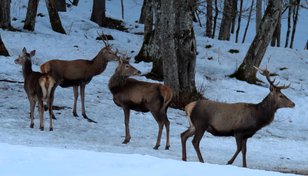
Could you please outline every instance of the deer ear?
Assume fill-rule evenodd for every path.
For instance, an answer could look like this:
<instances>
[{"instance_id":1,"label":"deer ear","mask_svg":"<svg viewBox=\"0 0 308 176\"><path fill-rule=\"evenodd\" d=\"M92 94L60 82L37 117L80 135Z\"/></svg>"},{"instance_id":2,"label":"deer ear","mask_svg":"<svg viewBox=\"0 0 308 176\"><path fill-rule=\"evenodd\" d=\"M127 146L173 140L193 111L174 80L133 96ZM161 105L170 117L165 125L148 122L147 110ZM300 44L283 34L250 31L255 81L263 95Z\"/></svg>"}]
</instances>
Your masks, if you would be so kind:
<instances>
[{"instance_id":1,"label":"deer ear","mask_svg":"<svg viewBox=\"0 0 308 176\"><path fill-rule=\"evenodd\" d=\"M37 50L32 50L30 53L30 55L31 57L35 55L36 51Z\"/></svg>"},{"instance_id":2,"label":"deer ear","mask_svg":"<svg viewBox=\"0 0 308 176\"><path fill-rule=\"evenodd\" d=\"M275 91L275 87L271 85L270 86L269 88L271 92L274 91Z\"/></svg>"},{"instance_id":3,"label":"deer ear","mask_svg":"<svg viewBox=\"0 0 308 176\"><path fill-rule=\"evenodd\" d=\"M22 49L23 54L27 53L27 51L25 47Z\"/></svg>"}]
</instances>

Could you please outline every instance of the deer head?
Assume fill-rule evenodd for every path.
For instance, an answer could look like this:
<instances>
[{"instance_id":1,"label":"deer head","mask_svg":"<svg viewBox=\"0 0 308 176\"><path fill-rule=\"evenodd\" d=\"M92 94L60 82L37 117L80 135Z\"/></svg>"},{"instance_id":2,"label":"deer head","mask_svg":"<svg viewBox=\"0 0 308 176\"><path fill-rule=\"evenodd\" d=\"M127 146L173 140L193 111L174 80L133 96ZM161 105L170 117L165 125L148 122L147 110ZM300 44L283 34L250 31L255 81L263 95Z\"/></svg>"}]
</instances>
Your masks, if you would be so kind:
<instances>
[{"instance_id":1,"label":"deer head","mask_svg":"<svg viewBox=\"0 0 308 176\"><path fill-rule=\"evenodd\" d=\"M23 65L23 63L27 60L31 61L31 57L32 57L34 56L36 51L34 50L33 50L29 53L27 53L27 51L25 47L24 47L22 51L22 54L18 56L18 58L14 60L15 64Z\"/></svg>"},{"instance_id":2,"label":"deer head","mask_svg":"<svg viewBox=\"0 0 308 176\"><path fill-rule=\"evenodd\" d=\"M270 76L271 74L267 68L265 69L261 69L257 67L255 67L260 73L261 75L265 76L270 85L269 87L270 91L270 95L269 93L271 99L274 100L275 103L277 108L290 107L290 108L295 106L295 103L291 101L288 97L281 92L282 89L286 89L290 87L290 83L289 85L278 86L279 82L276 84L274 84L275 80L276 79L272 80L271 81Z\"/></svg>"},{"instance_id":3,"label":"deer head","mask_svg":"<svg viewBox=\"0 0 308 176\"><path fill-rule=\"evenodd\" d=\"M140 75L141 73L140 71L131 65L129 63L129 58L125 57L124 59L124 57L122 58L118 61L118 65L116 69L116 72L120 74L122 76L127 77L136 75Z\"/></svg>"}]
</instances>

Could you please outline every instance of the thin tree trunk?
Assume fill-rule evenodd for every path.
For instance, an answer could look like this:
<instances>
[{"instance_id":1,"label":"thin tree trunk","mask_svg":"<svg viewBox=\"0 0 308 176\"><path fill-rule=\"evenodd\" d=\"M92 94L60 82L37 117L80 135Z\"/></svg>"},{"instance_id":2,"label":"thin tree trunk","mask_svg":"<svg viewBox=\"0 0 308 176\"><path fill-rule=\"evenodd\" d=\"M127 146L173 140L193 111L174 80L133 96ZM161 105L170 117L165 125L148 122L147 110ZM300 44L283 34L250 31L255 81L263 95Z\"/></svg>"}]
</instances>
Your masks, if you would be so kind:
<instances>
[{"instance_id":1,"label":"thin tree trunk","mask_svg":"<svg viewBox=\"0 0 308 176\"><path fill-rule=\"evenodd\" d=\"M236 38L235 42L238 43L238 39L241 23L242 14L243 0L240 0L240 7L238 19L238 24L236 32Z\"/></svg>"},{"instance_id":2,"label":"thin tree trunk","mask_svg":"<svg viewBox=\"0 0 308 176\"><path fill-rule=\"evenodd\" d=\"M215 36L216 30L217 20L219 12L218 6L218 2L217 1L219 0L214 0L215 4L215 13L214 20L213 29L212 38L216 37Z\"/></svg>"},{"instance_id":3,"label":"thin tree trunk","mask_svg":"<svg viewBox=\"0 0 308 176\"><path fill-rule=\"evenodd\" d=\"M9 56L8 50L6 48L2 40L1 35L0 36L0 55L7 56Z\"/></svg>"},{"instance_id":4,"label":"thin tree trunk","mask_svg":"<svg viewBox=\"0 0 308 176\"><path fill-rule=\"evenodd\" d=\"M125 1L121 0L121 9L122 19L124 19L124 2Z\"/></svg>"},{"instance_id":5,"label":"thin tree trunk","mask_svg":"<svg viewBox=\"0 0 308 176\"><path fill-rule=\"evenodd\" d=\"M262 0L257 0L256 3L256 34L259 28L260 23L262 18Z\"/></svg>"},{"instance_id":6,"label":"thin tree trunk","mask_svg":"<svg viewBox=\"0 0 308 176\"><path fill-rule=\"evenodd\" d=\"M212 37L212 11L213 7L212 4L212 0L207 0L207 6L206 21L206 31L205 36L210 37Z\"/></svg>"},{"instance_id":7,"label":"thin tree trunk","mask_svg":"<svg viewBox=\"0 0 308 176\"><path fill-rule=\"evenodd\" d=\"M231 3L232 1L232 6L231 21L231 33L234 34L235 26L236 22L237 12L238 11L237 8L238 1L236 0L232 0Z\"/></svg>"},{"instance_id":8,"label":"thin tree trunk","mask_svg":"<svg viewBox=\"0 0 308 176\"><path fill-rule=\"evenodd\" d=\"M294 7L293 18L293 28L291 38L290 44L290 48L293 48L293 44L295 36L296 29L298 17L298 15L300 4L300 0L296 0L296 3Z\"/></svg>"},{"instance_id":9,"label":"thin tree trunk","mask_svg":"<svg viewBox=\"0 0 308 176\"><path fill-rule=\"evenodd\" d=\"M277 25L279 16L282 8L282 5L280 0L269 0L269 2L264 15L261 21L259 30L250 46L248 51L243 61L243 62L235 73L230 76L232 77L236 77L237 79L246 81L246 82L255 84L258 81L256 77L256 73L257 71L253 66L259 67L259 66L266 51L267 47L271 40L275 29L275 27L272 27Z\"/></svg>"},{"instance_id":10,"label":"thin tree trunk","mask_svg":"<svg viewBox=\"0 0 308 176\"><path fill-rule=\"evenodd\" d=\"M245 30L242 41L243 44L245 41L246 36L249 26L252 13L254 2L254 0L252 0L252 2L249 13L248 19Z\"/></svg>"},{"instance_id":11,"label":"thin tree trunk","mask_svg":"<svg viewBox=\"0 0 308 176\"><path fill-rule=\"evenodd\" d=\"M289 0L288 8L289 8L288 14L288 18L287 29L286 35L285 48L289 47L288 46L290 33L291 27L291 17L293 9L293 3L292 5L293 0Z\"/></svg>"},{"instance_id":12,"label":"thin tree trunk","mask_svg":"<svg viewBox=\"0 0 308 176\"><path fill-rule=\"evenodd\" d=\"M224 0L224 4L223 15L221 23L220 30L218 38L220 40L229 40L230 38L231 22L232 6L232 0Z\"/></svg>"},{"instance_id":13,"label":"thin tree trunk","mask_svg":"<svg viewBox=\"0 0 308 176\"><path fill-rule=\"evenodd\" d=\"M40 0L29 0L28 3L28 5L26 17L25 21L24 26L23 28L28 30L30 31L34 31L35 27L35 23L36 17L39 1Z\"/></svg>"},{"instance_id":14,"label":"thin tree trunk","mask_svg":"<svg viewBox=\"0 0 308 176\"><path fill-rule=\"evenodd\" d=\"M93 0L93 4L91 17L91 21L95 22L96 23L100 26L103 26L104 21L106 17L105 13L106 9L105 0Z\"/></svg>"},{"instance_id":15,"label":"thin tree trunk","mask_svg":"<svg viewBox=\"0 0 308 176\"><path fill-rule=\"evenodd\" d=\"M305 50L308 50L308 40L307 40L305 48Z\"/></svg>"},{"instance_id":16,"label":"thin tree trunk","mask_svg":"<svg viewBox=\"0 0 308 176\"><path fill-rule=\"evenodd\" d=\"M63 33L61 34L66 34L66 33L63 27L62 28L62 24L57 10L56 5L54 0L45 0L49 15L50 22L53 30L56 32Z\"/></svg>"},{"instance_id":17,"label":"thin tree trunk","mask_svg":"<svg viewBox=\"0 0 308 176\"><path fill-rule=\"evenodd\" d=\"M57 10L62 12L66 12L66 1L64 0L55 0L56 4Z\"/></svg>"},{"instance_id":18,"label":"thin tree trunk","mask_svg":"<svg viewBox=\"0 0 308 176\"><path fill-rule=\"evenodd\" d=\"M281 11L278 19L278 22L275 29L272 39L271 44L272 47L276 47L274 46L280 47L280 43L281 27Z\"/></svg>"},{"instance_id":19,"label":"thin tree trunk","mask_svg":"<svg viewBox=\"0 0 308 176\"><path fill-rule=\"evenodd\" d=\"M10 29L11 27L10 10L10 4L11 0L0 0L0 28L6 29Z\"/></svg>"}]
</instances>

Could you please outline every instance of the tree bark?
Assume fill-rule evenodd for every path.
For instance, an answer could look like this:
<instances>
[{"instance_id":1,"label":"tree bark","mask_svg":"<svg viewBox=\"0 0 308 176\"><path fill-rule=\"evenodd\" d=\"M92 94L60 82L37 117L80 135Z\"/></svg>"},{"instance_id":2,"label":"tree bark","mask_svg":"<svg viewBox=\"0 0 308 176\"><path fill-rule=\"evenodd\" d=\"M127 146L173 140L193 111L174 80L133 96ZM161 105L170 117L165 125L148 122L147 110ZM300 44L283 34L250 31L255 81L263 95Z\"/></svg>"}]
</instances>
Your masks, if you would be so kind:
<instances>
[{"instance_id":1,"label":"tree bark","mask_svg":"<svg viewBox=\"0 0 308 176\"><path fill-rule=\"evenodd\" d=\"M288 9L289 7L288 13L288 17L287 30L286 35L285 48L289 47L288 46L289 39L291 27L291 17L293 9L293 5L292 4L293 0L289 0Z\"/></svg>"},{"instance_id":2,"label":"tree bark","mask_svg":"<svg viewBox=\"0 0 308 176\"><path fill-rule=\"evenodd\" d=\"M57 10L62 12L66 12L66 0L55 0L56 4Z\"/></svg>"},{"instance_id":3,"label":"tree bark","mask_svg":"<svg viewBox=\"0 0 308 176\"><path fill-rule=\"evenodd\" d=\"M294 6L293 17L293 26L291 38L290 44L290 48L293 48L293 44L295 36L296 29L298 17L298 15L300 4L300 0L296 0L295 2L296 2Z\"/></svg>"},{"instance_id":4,"label":"tree bark","mask_svg":"<svg viewBox=\"0 0 308 176\"><path fill-rule=\"evenodd\" d=\"M256 34L259 28L260 23L262 18L262 0L257 0L256 3Z\"/></svg>"},{"instance_id":5,"label":"tree bark","mask_svg":"<svg viewBox=\"0 0 308 176\"><path fill-rule=\"evenodd\" d=\"M238 19L238 24L236 32L236 38L235 42L238 43L238 39L240 28L241 22L242 14L243 0L240 0L240 7Z\"/></svg>"},{"instance_id":6,"label":"tree bark","mask_svg":"<svg viewBox=\"0 0 308 176\"><path fill-rule=\"evenodd\" d=\"M252 13L254 2L254 0L252 0L252 3L250 8L249 15L247 21L246 28L245 26L245 31L243 36L242 43L244 43L246 38L246 36L249 26Z\"/></svg>"},{"instance_id":7,"label":"tree bark","mask_svg":"<svg viewBox=\"0 0 308 176\"><path fill-rule=\"evenodd\" d=\"M34 31L35 27L35 23L36 17L39 1L40 0L29 0L28 3L28 5L26 17L25 21L24 26L23 28L28 30L30 31Z\"/></svg>"},{"instance_id":8,"label":"tree bark","mask_svg":"<svg viewBox=\"0 0 308 176\"><path fill-rule=\"evenodd\" d=\"M235 77L240 80L246 81L246 82L255 84L258 81L256 77L256 73L257 71L253 66L259 67L259 66L266 51L268 45L271 40L272 37L276 26L278 22L279 15L281 11L282 7L281 1L279 0L269 0L265 13L261 21L259 30L258 31L243 61L243 62L235 73L231 75L231 77Z\"/></svg>"},{"instance_id":9,"label":"tree bark","mask_svg":"<svg viewBox=\"0 0 308 176\"><path fill-rule=\"evenodd\" d=\"M10 4L11 0L0 0L0 28L6 29L10 29L11 27L10 10Z\"/></svg>"},{"instance_id":10,"label":"tree bark","mask_svg":"<svg viewBox=\"0 0 308 176\"><path fill-rule=\"evenodd\" d=\"M231 13L232 11L231 16L231 33L234 34L235 26L236 22L237 12L238 11L237 8L237 0L233 0L231 1L232 3L232 8Z\"/></svg>"},{"instance_id":11,"label":"tree bark","mask_svg":"<svg viewBox=\"0 0 308 176\"><path fill-rule=\"evenodd\" d=\"M222 19L221 24L220 30L218 38L220 40L229 40L230 38L231 22L232 6L232 0L224 0L224 4L223 15Z\"/></svg>"},{"instance_id":12,"label":"tree bark","mask_svg":"<svg viewBox=\"0 0 308 176\"><path fill-rule=\"evenodd\" d=\"M0 36L0 55L7 56L9 56L8 50L6 48L2 40L1 35Z\"/></svg>"},{"instance_id":13,"label":"tree bark","mask_svg":"<svg viewBox=\"0 0 308 176\"><path fill-rule=\"evenodd\" d=\"M106 1L104 0L93 0L93 4L91 18L90 17L91 21L92 21L96 23L100 26L103 26L104 21L106 17L105 13L106 9Z\"/></svg>"},{"instance_id":14,"label":"tree bark","mask_svg":"<svg viewBox=\"0 0 308 176\"><path fill-rule=\"evenodd\" d=\"M207 0L207 6L206 21L206 31L205 36L210 37L212 37L212 11L213 7L212 0Z\"/></svg>"},{"instance_id":15,"label":"tree bark","mask_svg":"<svg viewBox=\"0 0 308 176\"><path fill-rule=\"evenodd\" d=\"M49 17L52 29L56 32L63 33L61 34L66 34L66 33L63 27L59 16L58 11L56 7L55 1L53 0L45 0L49 15Z\"/></svg>"},{"instance_id":16,"label":"tree bark","mask_svg":"<svg viewBox=\"0 0 308 176\"><path fill-rule=\"evenodd\" d=\"M271 45L273 47L278 46L276 47L280 47L280 43L281 29L281 11L278 18L278 22L277 24L272 38Z\"/></svg>"}]
</instances>

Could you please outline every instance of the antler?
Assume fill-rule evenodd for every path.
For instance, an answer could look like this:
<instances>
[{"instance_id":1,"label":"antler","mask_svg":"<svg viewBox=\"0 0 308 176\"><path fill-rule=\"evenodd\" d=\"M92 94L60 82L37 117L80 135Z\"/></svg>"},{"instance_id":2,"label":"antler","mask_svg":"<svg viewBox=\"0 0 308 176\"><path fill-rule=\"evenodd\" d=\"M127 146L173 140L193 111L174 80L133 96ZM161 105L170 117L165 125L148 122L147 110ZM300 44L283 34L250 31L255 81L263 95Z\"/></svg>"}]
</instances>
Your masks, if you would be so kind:
<instances>
[{"instance_id":1,"label":"antler","mask_svg":"<svg viewBox=\"0 0 308 176\"><path fill-rule=\"evenodd\" d=\"M284 89L285 89L289 88L291 84L289 83L288 85L278 86L279 85L279 81L277 84L274 84L274 83L276 79L274 77L274 80L271 80L270 78L271 74L267 68L263 69L257 68L259 67L254 66L254 68L258 70L261 75L265 76L270 85L274 87L274 88L279 90Z\"/></svg>"},{"instance_id":2,"label":"antler","mask_svg":"<svg viewBox=\"0 0 308 176\"><path fill-rule=\"evenodd\" d=\"M102 34L99 34L97 31L98 37L99 35L103 42L104 42L105 46L110 46L110 44L109 44L107 36L102 32Z\"/></svg>"}]
</instances>

